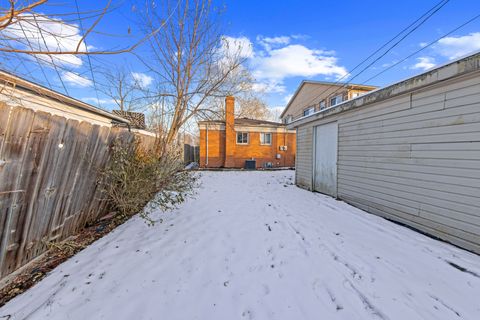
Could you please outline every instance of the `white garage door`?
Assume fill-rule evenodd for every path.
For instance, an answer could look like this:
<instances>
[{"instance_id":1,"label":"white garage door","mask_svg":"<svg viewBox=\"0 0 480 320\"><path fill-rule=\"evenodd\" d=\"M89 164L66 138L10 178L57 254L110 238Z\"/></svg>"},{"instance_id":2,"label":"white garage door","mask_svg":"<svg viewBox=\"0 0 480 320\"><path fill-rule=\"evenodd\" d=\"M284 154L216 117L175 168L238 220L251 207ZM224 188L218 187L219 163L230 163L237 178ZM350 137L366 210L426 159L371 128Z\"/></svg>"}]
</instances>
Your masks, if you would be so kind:
<instances>
[{"instance_id":1,"label":"white garage door","mask_svg":"<svg viewBox=\"0 0 480 320\"><path fill-rule=\"evenodd\" d=\"M335 197L337 196L337 152L338 130L338 124L336 122L322 125L315 127L315 133L314 142L315 146L314 151L314 190Z\"/></svg>"}]
</instances>

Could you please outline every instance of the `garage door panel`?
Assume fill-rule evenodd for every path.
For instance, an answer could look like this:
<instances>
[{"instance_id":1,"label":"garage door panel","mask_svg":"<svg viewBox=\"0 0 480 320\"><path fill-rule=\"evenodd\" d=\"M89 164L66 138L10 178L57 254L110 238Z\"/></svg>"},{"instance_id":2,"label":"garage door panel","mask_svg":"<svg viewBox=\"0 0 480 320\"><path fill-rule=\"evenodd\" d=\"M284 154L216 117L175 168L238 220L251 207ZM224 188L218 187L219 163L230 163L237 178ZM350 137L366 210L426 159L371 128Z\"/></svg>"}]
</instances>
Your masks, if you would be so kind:
<instances>
[{"instance_id":1,"label":"garage door panel","mask_svg":"<svg viewBox=\"0 0 480 320\"><path fill-rule=\"evenodd\" d=\"M338 124L336 122L315 127L315 148L314 152L315 157L314 168L314 190L326 194L336 197L337 195L337 154L338 132Z\"/></svg>"}]
</instances>

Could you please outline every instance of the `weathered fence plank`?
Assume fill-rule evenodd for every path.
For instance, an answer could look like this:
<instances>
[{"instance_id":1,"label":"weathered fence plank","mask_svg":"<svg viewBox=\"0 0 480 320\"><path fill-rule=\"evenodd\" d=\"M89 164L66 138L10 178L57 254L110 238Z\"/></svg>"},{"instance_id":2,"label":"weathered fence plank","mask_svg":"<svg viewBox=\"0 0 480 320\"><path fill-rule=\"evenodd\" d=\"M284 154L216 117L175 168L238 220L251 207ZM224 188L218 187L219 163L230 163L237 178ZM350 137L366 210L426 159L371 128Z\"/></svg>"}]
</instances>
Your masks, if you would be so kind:
<instances>
[{"instance_id":1,"label":"weathered fence plank","mask_svg":"<svg viewBox=\"0 0 480 320\"><path fill-rule=\"evenodd\" d=\"M65 118L60 116L16 106L10 106L0 103L0 278L4 277L47 250L47 242L65 239L92 221L109 212L97 183L99 176L99 170L105 166L111 153L111 147L116 138L126 142L131 141L135 135L124 128L116 128ZM155 139L149 136L141 138L142 143L150 143Z\"/></svg>"},{"instance_id":2,"label":"weathered fence plank","mask_svg":"<svg viewBox=\"0 0 480 320\"><path fill-rule=\"evenodd\" d=\"M17 193L24 192L24 190L17 189L18 183L21 176L22 167L27 148L27 144L35 113L31 110L22 110L14 108L11 112L9 123L5 133L5 139L0 158L4 159L5 163L0 173L0 195L5 199L2 203L3 210L5 215L0 247L0 262L3 272L8 273L12 271L12 263L9 262L14 258L16 249L15 244L11 242L16 230L15 225L18 218L16 214L18 212L17 208L18 204L14 202Z\"/></svg>"}]
</instances>

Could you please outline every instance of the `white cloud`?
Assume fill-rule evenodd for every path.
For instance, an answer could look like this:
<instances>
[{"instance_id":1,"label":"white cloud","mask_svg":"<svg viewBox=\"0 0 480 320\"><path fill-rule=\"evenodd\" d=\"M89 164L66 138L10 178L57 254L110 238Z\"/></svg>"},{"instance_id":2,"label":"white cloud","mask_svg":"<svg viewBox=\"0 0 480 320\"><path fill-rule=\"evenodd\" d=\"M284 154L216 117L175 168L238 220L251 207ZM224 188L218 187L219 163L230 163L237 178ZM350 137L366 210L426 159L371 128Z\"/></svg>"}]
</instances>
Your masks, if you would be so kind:
<instances>
[{"instance_id":1,"label":"white cloud","mask_svg":"<svg viewBox=\"0 0 480 320\"><path fill-rule=\"evenodd\" d=\"M288 104L288 103L291 99L293 96L293 94L289 94L287 95L283 98L283 102L286 104Z\"/></svg>"},{"instance_id":2,"label":"white cloud","mask_svg":"<svg viewBox=\"0 0 480 320\"><path fill-rule=\"evenodd\" d=\"M253 90L257 92L274 93L282 93L286 91L286 87L281 82L277 81L267 81L263 82L258 82L253 84L252 89Z\"/></svg>"},{"instance_id":3,"label":"white cloud","mask_svg":"<svg viewBox=\"0 0 480 320\"><path fill-rule=\"evenodd\" d=\"M412 66L411 65L411 69L418 69L427 70L432 68L436 65L435 60L434 58L425 56L426 57L419 57L415 60L417 60L417 63Z\"/></svg>"},{"instance_id":4,"label":"white cloud","mask_svg":"<svg viewBox=\"0 0 480 320\"><path fill-rule=\"evenodd\" d=\"M399 61L397 60L393 60L393 61L382 64L381 67L386 68L391 66L392 65L397 63ZM375 69L375 67L372 67L372 69Z\"/></svg>"},{"instance_id":5,"label":"white cloud","mask_svg":"<svg viewBox=\"0 0 480 320\"><path fill-rule=\"evenodd\" d=\"M303 34L294 34L296 35L292 35L291 38L297 40L306 40L310 38L310 36Z\"/></svg>"},{"instance_id":6,"label":"white cloud","mask_svg":"<svg viewBox=\"0 0 480 320\"><path fill-rule=\"evenodd\" d=\"M147 74L135 72L132 72L131 74L133 78L138 85L143 88L147 88L153 81L153 78Z\"/></svg>"},{"instance_id":7,"label":"white cloud","mask_svg":"<svg viewBox=\"0 0 480 320\"><path fill-rule=\"evenodd\" d=\"M224 43L221 50L227 53L238 53L240 49L240 56L247 59L251 70L256 82L252 89L256 91L262 91L268 93L283 93L287 90L283 81L288 78L297 77L309 78L319 76L325 76L337 79L347 75L347 70L342 66L338 66L338 61L334 51L329 51L309 48L301 44L294 43L297 39L302 40L307 38L303 35L296 35L294 36L279 36L273 37L257 36L255 44L248 37L224 37Z\"/></svg>"},{"instance_id":8,"label":"white cloud","mask_svg":"<svg viewBox=\"0 0 480 320\"><path fill-rule=\"evenodd\" d=\"M85 88L85 87L89 87L93 84L91 80L83 77L75 73L68 71L64 72L63 72L61 76L63 80L64 81L69 84L73 86Z\"/></svg>"},{"instance_id":9,"label":"white cloud","mask_svg":"<svg viewBox=\"0 0 480 320\"><path fill-rule=\"evenodd\" d=\"M455 36L443 38L444 39L439 40L438 44L434 46L434 50L443 56L447 57L450 59L455 59L468 54L474 51L480 50L480 32L475 32L464 36L460 36L456 37Z\"/></svg>"},{"instance_id":10,"label":"white cloud","mask_svg":"<svg viewBox=\"0 0 480 320\"><path fill-rule=\"evenodd\" d=\"M274 47L277 47L282 45L286 45L290 43L291 39L289 36L268 37L258 36L257 35L256 41L266 49L264 50L271 50L273 46Z\"/></svg>"},{"instance_id":11,"label":"white cloud","mask_svg":"<svg viewBox=\"0 0 480 320\"><path fill-rule=\"evenodd\" d=\"M78 26L66 23L59 19L53 19L42 15L34 14L22 14L14 22L0 33L9 39L10 45L18 49L47 52L75 51L82 37ZM46 63L53 63L77 68L83 64L82 59L74 55L37 55L37 57ZM83 51L88 50L83 40L78 50Z\"/></svg>"},{"instance_id":12,"label":"white cloud","mask_svg":"<svg viewBox=\"0 0 480 320\"><path fill-rule=\"evenodd\" d=\"M115 100L111 99L98 99L95 97L83 97L85 98L81 98L81 100L87 103L100 104L115 104Z\"/></svg>"},{"instance_id":13,"label":"white cloud","mask_svg":"<svg viewBox=\"0 0 480 320\"><path fill-rule=\"evenodd\" d=\"M291 44L280 48L269 50L266 55L254 59L254 76L258 79L282 80L291 77L312 77L320 75L332 76L339 78L347 74L347 70L343 67L337 65L337 58L330 55L326 55L324 51L320 50L310 49L302 45L295 44Z\"/></svg>"}]
</instances>

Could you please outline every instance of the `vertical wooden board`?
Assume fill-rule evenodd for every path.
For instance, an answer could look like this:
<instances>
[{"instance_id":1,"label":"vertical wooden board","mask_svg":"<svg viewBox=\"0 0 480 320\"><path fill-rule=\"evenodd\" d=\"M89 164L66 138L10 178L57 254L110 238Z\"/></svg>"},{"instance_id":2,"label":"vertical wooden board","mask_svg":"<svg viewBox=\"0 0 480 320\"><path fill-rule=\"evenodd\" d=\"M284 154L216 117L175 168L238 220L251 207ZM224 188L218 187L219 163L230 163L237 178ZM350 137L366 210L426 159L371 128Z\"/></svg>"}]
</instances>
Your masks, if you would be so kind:
<instances>
[{"instance_id":1,"label":"vertical wooden board","mask_svg":"<svg viewBox=\"0 0 480 320\"><path fill-rule=\"evenodd\" d=\"M99 172L104 169L109 159L114 141L117 133L117 131L112 128L102 127L99 134L99 145L97 149L96 154L95 160L93 164L93 169L97 177L97 182L99 177ZM104 195L99 185L96 183L94 191L92 195L92 200L89 206L88 211L88 216L85 222L89 222L93 221L102 215L105 211L105 204Z\"/></svg>"},{"instance_id":2,"label":"vertical wooden board","mask_svg":"<svg viewBox=\"0 0 480 320\"><path fill-rule=\"evenodd\" d=\"M11 108L3 103L0 102L0 155L2 154L2 150L9 121ZM9 194L0 194L0 247L1 245L1 240L3 237L3 232L5 225L6 221L10 211L10 199ZM3 186L2 179L5 173L4 169L6 162L4 158L0 156L0 191L5 191ZM2 267L0 263L0 278L2 274ZM4 253L0 252L0 256Z\"/></svg>"},{"instance_id":3,"label":"vertical wooden board","mask_svg":"<svg viewBox=\"0 0 480 320\"><path fill-rule=\"evenodd\" d=\"M78 127L78 137L75 150L73 152L73 156L76 161L71 170L71 178L66 180L61 189L65 195L60 206L60 211L56 210L59 221L62 220L62 227L60 231L62 236L67 236L76 230L76 226L71 223L77 219L73 219L73 216L83 215L85 211L85 207L89 201L88 196L88 189L93 187L94 182L89 180L88 169L88 164L96 142L91 140L95 140L96 133L92 124L85 122L81 122ZM72 206L72 202L80 203L79 207Z\"/></svg>"},{"instance_id":4,"label":"vertical wooden board","mask_svg":"<svg viewBox=\"0 0 480 320\"><path fill-rule=\"evenodd\" d=\"M59 145L62 141L63 136L66 128L66 118L58 116L52 116L50 122L50 127L43 155L38 167L38 177L34 189L34 194L31 196L36 200L31 202L28 209L31 216L30 224L26 227L25 232L24 249L25 253L24 260L27 261L35 257L45 249L45 245L43 244L40 230L45 228L42 226L52 213L45 210L49 199L49 187L51 178L56 170L59 160L61 152Z\"/></svg>"},{"instance_id":5,"label":"vertical wooden board","mask_svg":"<svg viewBox=\"0 0 480 320\"><path fill-rule=\"evenodd\" d=\"M27 144L28 137L35 113L31 110L22 108L14 108L12 111L10 121L5 133L5 138L0 159L5 159L5 164L0 171L0 192L4 193L1 196L3 199L1 203L2 207L11 208L7 212L1 231L0 254L0 273L5 275L9 271L5 268L10 264L8 260L11 256L8 246L10 242L12 231L14 231L14 222L17 218L13 216L13 211L14 207L13 200L16 192L21 192L15 189L18 180L21 175L23 160Z\"/></svg>"},{"instance_id":6,"label":"vertical wooden board","mask_svg":"<svg viewBox=\"0 0 480 320\"><path fill-rule=\"evenodd\" d=\"M7 128L10 115L11 107L1 102L0 103L0 154L2 153L1 152ZM0 161L2 160L0 157Z\"/></svg>"},{"instance_id":7,"label":"vertical wooden board","mask_svg":"<svg viewBox=\"0 0 480 320\"><path fill-rule=\"evenodd\" d=\"M22 265L19 259L23 255L22 248L23 250L22 242L25 226L29 224L30 217L28 213L29 203L37 200L33 197L32 199L34 185L38 176L38 165L44 151L50 124L50 115L43 112L37 112L34 117L27 144L25 155L23 161L21 174L17 181L16 190L26 190L21 193L15 193L13 202L12 215L16 220L12 219L11 225L15 228L11 235L11 242L7 245L17 249L12 252L12 256L10 268L11 272Z\"/></svg>"},{"instance_id":8,"label":"vertical wooden board","mask_svg":"<svg viewBox=\"0 0 480 320\"><path fill-rule=\"evenodd\" d=\"M63 201L65 196L63 188L68 181L74 178L74 169L78 164L78 155L75 151L77 144L80 139L78 131L79 122L68 118L64 133L59 146L57 147L58 157L54 170L48 178L47 187L41 193L46 199L43 217L46 219L42 219L38 229L38 237L47 241L51 241L51 235L56 233L56 231L61 229L61 222L56 217L59 213L58 205Z\"/></svg>"},{"instance_id":9,"label":"vertical wooden board","mask_svg":"<svg viewBox=\"0 0 480 320\"><path fill-rule=\"evenodd\" d=\"M21 108L13 108L10 118L8 126L5 131L4 144L0 154L0 159L4 159L5 163L0 170L0 191L12 191L16 183L16 178L19 174L18 172L21 168L21 162L23 158L30 130L34 117L34 113L32 110Z\"/></svg>"},{"instance_id":10,"label":"vertical wooden board","mask_svg":"<svg viewBox=\"0 0 480 320\"><path fill-rule=\"evenodd\" d=\"M87 156L80 169L82 178L76 186L74 192L83 192L83 197L74 197L69 204L72 212L82 212L81 216L75 219L75 224L81 225L83 226L87 220L89 214L88 210L90 205L94 199L94 194L96 189L98 174L95 167L96 159L102 154L99 154L99 150L105 142L101 135L101 127L95 124L92 128L86 151Z\"/></svg>"}]
</instances>

